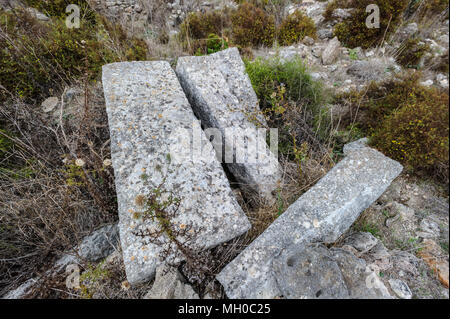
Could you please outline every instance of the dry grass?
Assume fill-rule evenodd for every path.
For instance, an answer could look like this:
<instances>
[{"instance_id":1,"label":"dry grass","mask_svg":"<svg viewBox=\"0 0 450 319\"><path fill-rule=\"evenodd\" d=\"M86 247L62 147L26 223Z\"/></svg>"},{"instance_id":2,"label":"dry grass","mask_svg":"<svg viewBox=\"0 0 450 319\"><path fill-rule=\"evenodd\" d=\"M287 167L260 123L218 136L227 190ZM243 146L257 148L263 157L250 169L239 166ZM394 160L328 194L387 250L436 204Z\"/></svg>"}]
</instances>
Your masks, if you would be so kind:
<instances>
[{"instance_id":1,"label":"dry grass","mask_svg":"<svg viewBox=\"0 0 450 319\"><path fill-rule=\"evenodd\" d=\"M84 93L86 99L75 114L77 118L70 121L61 117L51 120L39 110L18 100L12 100L2 105L0 112L2 126L12 133L9 137L13 145L2 158L0 176L0 271L2 275L0 281L0 294L38 273L42 267L46 267L62 252L72 247L91 231L102 224L110 222L117 219L113 171L111 167L105 167L103 161L110 158L109 135L102 93L98 86L89 93L87 89ZM83 167L79 167L74 164L75 159L82 159L85 163Z\"/></svg>"}]
</instances>

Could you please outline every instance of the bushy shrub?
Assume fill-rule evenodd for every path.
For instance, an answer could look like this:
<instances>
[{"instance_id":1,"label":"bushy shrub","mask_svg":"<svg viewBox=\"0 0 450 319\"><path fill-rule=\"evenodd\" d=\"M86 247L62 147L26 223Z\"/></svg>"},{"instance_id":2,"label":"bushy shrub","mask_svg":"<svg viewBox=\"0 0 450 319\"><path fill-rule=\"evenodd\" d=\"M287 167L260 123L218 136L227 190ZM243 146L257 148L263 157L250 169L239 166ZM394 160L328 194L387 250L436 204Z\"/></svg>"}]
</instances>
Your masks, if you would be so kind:
<instances>
[{"instance_id":1,"label":"bushy shrub","mask_svg":"<svg viewBox=\"0 0 450 319\"><path fill-rule=\"evenodd\" d=\"M371 83L367 88L360 91L344 94L344 103L348 103L350 111L348 117L343 119L341 124L345 127L352 123L367 136L373 136L373 142L375 146L387 154L419 172L425 169L430 173L434 172L439 181L448 182L448 92L432 87L427 87L420 85L420 73L416 72L381 83Z\"/></svg>"},{"instance_id":2,"label":"bushy shrub","mask_svg":"<svg viewBox=\"0 0 450 319\"><path fill-rule=\"evenodd\" d=\"M441 94L441 100L425 101L418 101L404 104L400 109L393 112L374 133L371 141L373 145L379 149L388 156L399 161L408 166L408 168L427 172L433 176L434 175L444 182L448 183L449 149L449 112L448 95Z\"/></svg>"},{"instance_id":3,"label":"bushy shrub","mask_svg":"<svg viewBox=\"0 0 450 319\"><path fill-rule=\"evenodd\" d=\"M196 55L198 56L202 55L215 53L228 48L229 47L228 42L224 39L215 34L210 34L207 39L206 42L206 46L203 48L198 48Z\"/></svg>"},{"instance_id":4,"label":"bushy shrub","mask_svg":"<svg viewBox=\"0 0 450 319\"><path fill-rule=\"evenodd\" d=\"M328 119L327 114L324 114L322 106L327 102L326 94L321 83L313 80L309 74L300 56L284 62L277 57L266 59L258 58L252 62L246 61L246 69L259 100L262 111L269 116L270 125L280 128L280 150L283 154L283 149L292 153L293 147L293 140L291 135L296 130L297 142L301 143L306 140L312 145L317 142L309 139L312 136L325 139L328 127ZM309 132L303 134L305 130L310 130L310 128L314 129L317 134ZM305 136L300 137L300 133ZM305 135L309 135L306 139Z\"/></svg>"},{"instance_id":5,"label":"bushy shrub","mask_svg":"<svg viewBox=\"0 0 450 319\"><path fill-rule=\"evenodd\" d=\"M25 0L24 2L29 6L37 9L48 16L54 18L64 18L69 14L65 12L67 7L72 4L77 5L80 9L80 14L85 22L95 23L96 17L95 12L91 9L87 0Z\"/></svg>"},{"instance_id":6,"label":"bushy shrub","mask_svg":"<svg viewBox=\"0 0 450 319\"><path fill-rule=\"evenodd\" d=\"M95 24L82 22L80 28L68 29L62 19L56 19L50 23L44 25L37 21L26 12L18 11L13 13L0 12L0 27L6 35L0 38L0 59L2 66L0 77L1 82L4 88L0 93L0 99L6 98L11 94L30 100L39 100L51 94L51 90L58 90L57 84L64 83L88 73L89 78L93 79L97 77L102 66L107 63L126 60L145 60L147 50L145 42L135 39L128 39L122 29L97 16Z\"/></svg>"},{"instance_id":7,"label":"bushy shrub","mask_svg":"<svg viewBox=\"0 0 450 319\"><path fill-rule=\"evenodd\" d=\"M190 13L180 26L181 35L184 40L187 36L193 39L205 39L211 34L216 34L221 35L225 33L228 34L228 29L231 24L229 14L229 10L215 10L217 11L198 12L194 12Z\"/></svg>"},{"instance_id":8,"label":"bushy shrub","mask_svg":"<svg viewBox=\"0 0 450 319\"><path fill-rule=\"evenodd\" d=\"M410 68L418 68L418 65L421 59L430 49L429 45L422 42L416 38L410 38L403 43L399 50L399 54L396 59L399 64L405 67Z\"/></svg>"},{"instance_id":9,"label":"bushy shrub","mask_svg":"<svg viewBox=\"0 0 450 319\"><path fill-rule=\"evenodd\" d=\"M260 100L262 109L270 105L271 96L281 84L286 85L286 93L288 98L293 101L301 101L305 104L312 105L315 107L323 103L322 87L320 83L313 80L309 74L301 58L297 57L283 63L277 56L276 58L266 59L258 58L252 62L246 61L246 70L249 76L255 91Z\"/></svg>"},{"instance_id":10,"label":"bushy shrub","mask_svg":"<svg viewBox=\"0 0 450 319\"><path fill-rule=\"evenodd\" d=\"M358 47L367 48L377 45L386 37L395 30L402 20L403 14L408 5L410 0L380 0L376 1L370 0L335 0L329 4L329 8L326 12L324 16L329 17L335 8L352 8L354 9L350 17L337 24L334 29L334 33L345 46L352 48ZM380 28L368 28L366 25L366 20L369 15L366 11L367 6L372 4L378 5L380 12Z\"/></svg>"},{"instance_id":11,"label":"bushy shrub","mask_svg":"<svg viewBox=\"0 0 450 319\"><path fill-rule=\"evenodd\" d=\"M233 13L231 17L232 25L232 32L234 43L244 46L263 46L261 45L270 46L273 44L275 35L275 20L274 16L268 14L263 10L249 3L243 3L238 7L237 11Z\"/></svg>"},{"instance_id":12,"label":"bushy shrub","mask_svg":"<svg viewBox=\"0 0 450 319\"><path fill-rule=\"evenodd\" d=\"M282 22L279 28L278 35L279 43L282 45L290 45L297 42L302 40L306 36L316 38L316 29L315 24L312 19L307 16L300 11L295 11L294 13L287 16Z\"/></svg>"}]
</instances>

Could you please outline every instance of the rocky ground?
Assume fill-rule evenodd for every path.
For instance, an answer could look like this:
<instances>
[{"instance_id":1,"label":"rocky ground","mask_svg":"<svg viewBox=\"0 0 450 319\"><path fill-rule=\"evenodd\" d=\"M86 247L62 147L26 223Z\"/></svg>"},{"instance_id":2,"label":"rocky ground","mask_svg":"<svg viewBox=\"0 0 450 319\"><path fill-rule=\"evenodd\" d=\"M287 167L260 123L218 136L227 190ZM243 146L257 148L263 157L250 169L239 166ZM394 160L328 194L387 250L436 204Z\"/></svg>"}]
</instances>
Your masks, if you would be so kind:
<instances>
[{"instance_id":1,"label":"rocky ground","mask_svg":"<svg viewBox=\"0 0 450 319\"><path fill-rule=\"evenodd\" d=\"M334 243L315 244L287 253L296 258L296 265L305 265L305 257L309 266L286 270L280 260L274 271L282 272L294 277L295 285L286 285L285 297L300 298L362 298L449 298L448 286L449 266L449 212L448 191L428 180L402 173L375 203L365 210L351 228ZM64 256L48 271L44 279L30 279L17 290L10 292L6 298L17 298L42 296L42 288L65 277L64 271L67 265L89 260L91 266L81 276L81 288L71 294L61 293L60 297L113 298L223 298L225 294L218 281L211 281L202 292L191 286L179 270L158 268L155 280L132 288L126 279L121 249L117 237L117 225L112 225L100 230L83 241L70 255ZM323 14L328 2L309 0L286 7L287 14L301 9L315 21L318 36L317 40L307 37L300 43L287 47L253 49L253 56L262 58L278 55L281 59L288 60L297 55L304 60L314 79L322 82L335 94L364 88L370 81L382 81L404 71L403 67L396 63L394 55L396 42L367 50L345 48L333 34L333 26L349 13L343 9L334 10L332 21L325 21ZM431 51L420 61L423 66L431 65L448 51L449 41L448 18L430 30L424 31L415 23L406 23L396 33L398 43L414 34L420 34L422 42L430 45ZM135 1L106 1L96 0L94 5L107 16L120 16L124 24L134 31L148 28L150 13L160 12L158 8L140 4ZM231 1L210 1L194 2L176 0L167 2L162 12L170 12L165 17L170 27L170 34L177 34L179 24L191 10L210 10L228 5L232 7L237 5ZM448 89L448 75L425 67L421 81L423 85ZM65 93L71 106L65 110L71 112L77 108L77 98L83 98L77 88ZM55 119L59 114L57 109L58 101L47 100L43 105L43 111ZM334 285L325 291L320 290L320 283L328 270L333 274ZM346 110L344 105L327 105L338 115ZM314 274L308 282L295 281L307 272ZM368 292L367 285L377 286L377 293Z\"/></svg>"}]
</instances>

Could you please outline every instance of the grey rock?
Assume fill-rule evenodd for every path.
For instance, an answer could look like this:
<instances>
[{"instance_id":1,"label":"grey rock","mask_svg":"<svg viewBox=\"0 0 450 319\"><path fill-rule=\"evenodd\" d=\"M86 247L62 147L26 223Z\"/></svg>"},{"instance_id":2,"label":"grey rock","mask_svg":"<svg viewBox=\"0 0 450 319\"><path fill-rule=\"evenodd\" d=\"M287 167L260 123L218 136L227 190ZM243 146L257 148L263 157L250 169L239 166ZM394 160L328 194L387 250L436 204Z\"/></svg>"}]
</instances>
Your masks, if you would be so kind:
<instances>
[{"instance_id":1,"label":"grey rock","mask_svg":"<svg viewBox=\"0 0 450 319\"><path fill-rule=\"evenodd\" d=\"M319 46L315 46L311 48L311 55L316 58L320 58L322 54L323 50L323 48Z\"/></svg>"},{"instance_id":2,"label":"grey rock","mask_svg":"<svg viewBox=\"0 0 450 319\"><path fill-rule=\"evenodd\" d=\"M439 224L435 222L435 221L428 217L429 218L426 218L422 219L419 225L421 231L416 233L422 238L426 238L430 239L435 238L439 238L440 236L440 229Z\"/></svg>"},{"instance_id":3,"label":"grey rock","mask_svg":"<svg viewBox=\"0 0 450 319\"><path fill-rule=\"evenodd\" d=\"M35 285L39 282L39 278L32 278L26 281L17 288L11 291L4 295L1 299L21 299L25 297Z\"/></svg>"},{"instance_id":4,"label":"grey rock","mask_svg":"<svg viewBox=\"0 0 450 319\"><path fill-rule=\"evenodd\" d=\"M309 244L304 247L300 246L294 246L287 249L278 257L273 260L273 273L280 292L281 297L292 299L365 299L392 298L387 289L375 273L368 267L363 259L360 259L350 252L339 248L333 248L329 250L324 246L320 244Z\"/></svg>"},{"instance_id":5,"label":"grey rock","mask_svg":"<svg viewBox=\"0 0 450 319\"><path fill-rule=\"evenodd\" d=\"M339 9L335 9L332 13L332 17L339 20L343 20L352 16L352 11L355 9L347 9L337 8Z\"/></svg>"},{"instance_id":6,"label":"grey rock","mask_svg":"<svg viewBox=\"0 0 450 319\"><path fill-rule=\"evenodd\" d=\"M348 298L348 291L344 279L337 263L331 257L327 249L322 245L308 246L306 248L288 249L273 261L273 272L282 297L289 299L337 299Z\"/></svg>"},{"instance_id":7,"label":"grey rock","mask_svg":"<svg viewBox=\"0 0 450 319\"><path fill-rule=\"evenodd\" d=\"M138 195L147 196L159 186L163 192L161 200L167 199L170 193L181 201L176 216L171 222L176 225L189 225L195 231L195 238L191 238L191 249L208 249L245 233L251 227L249 222L233 195L228 181L211 144L207 139L186 98L174 72L168 62L158 61L156 62L132 62L116 63L103 66L103 84L110 129L112 161L115 175L118 200L120 236L127 279L133 285L153 278L157 265L161 263L159 256L162 247L149 242L145 235L139 236L138 231L144 232L158 229L158 223L132 217L134 212L142 211L135 200ZM201 142L202 148L200 152L191 150L191 142L194 138L197 143ZM168 243L167 237L160 238Z\"/></svg>"},{"instance_id":8,"label":"grey rock","mask_svg":"<svg viewBox=\"0 0 450 319\"><path fill-rule=\"evenodd\" d=\"M119 242L119 233L118 224L108 225L103 227L84 239L79 246L78 250L80 257L89 261L95 262L108 256L114 251L116 247Z\"/></svg>"},{"instance_id":9,"label":"grey rock","mask_svg":"<svg viewBox=\"0 0 450 319\"><path fill-rule=\"evenodd\" d=\"M313 45L315 43L314 39L308 36L307 36L303 39L303 43L309 46Z\"/></svg>"},{"instance_id":10,"label":"grey rock","mask_svg":"<svg viewBox=\"0 0 450 319\"><path fill-rule=\"evenodd\" d=\"M428 79L428 80L420 82L421 85L427 87L429 87L433 85L434 83L435 82L431 79Z\"/></svg>"},{"instance_id":11,"label":"grey rock","mask_svg":"<svg viewBox=\"0 0 450 319\"><path fill-rule=\"evenodd\" d=\"M182 277L180 273L176 269L166 266L162 265L157 268L156 273L155 280L150 291L144 296L144 299L199 299L199 296L195 292L192 287L184 282Z\"/></svg>"},{"instance_id":12,"label":"grey rock","mask_svg":"<svg viewBox=\"0 0 450 319\"><path fill-rule=\"evenodd\" d=\"M44 113L48 113L52 111L56 108L59 103L59 99L56 97L50 97L48 98L42 102L41 106L42 110Z\"/></svg>"},{"instance_id":13,"label":"grey rock","mask_svg":"<svg viewBox=\"0 0 450 319\"><path fill-rule=\"evenodd\" d=\"M371 249L370 249L369 253L372 258L376 260L381 259L389 258L390 256L390 254L386 247L384 246L382 242L378 241L376 245Z\"/></svg>"},{"instance_id":14,"label":"grey rock","mask_svg":"<svg viewBox=\"0 0 450 319\"><path fill-rule=\"evenodd\" d=\"M321 29L317 31L317 36L318 34L319 39L331 39L333 36L333 30L331 29Z\"/></svg>"},{"instance_id":15,"label":"grey rock","mask_svg":"<svg viewBox=\"0 0 450 319\"><path fill-rule=\"evenodd\" d=\"M376 199L380 197L390 184L402 171L402 167L399 163L388 158L379 152L367 146L347 152L347 156L314 186L304 194L239 255L218 274L217 278L224 287L228 298L272 298L277 295L276 282L269 272L272 261L282 250L292 245L306 244L314 241L327 242L334 242L350 227L363 210L370 206Z\"/></svg>"},{"instance_id":16,"label":"grey rock","mask_svg":"<svg viewBox=\"0 0 450 319\"><path fill-rule=\"evenodd\" d=\"M391 252L391 260L393 264L393 267L397 269L397 270L413 276L418 276L419 274L418 267L419 269L419 259L415 256L408 252L404 251L395 251Z\"/></svg>"},{"instance_id":17,"label":"grey rock","mask_svg":"<svg viewBox=\"0 0 450 319\"><path fill-rule=\"evenodd\" d=\"M31 7L30 7L25 10L30 14L30 15L34 17L38 20L43 21L49 21L50 19L50 18L36 9Z\"/></svg>"},{"instance_id":18,"label":"grey rock","mask_svg":"<svg viewBox=\"0 0 450 319\"><path fill-rule=\"evenodd\" d=\"M397 279L390 279L389 282L391 288L398 297L402 299L411 299L413 295L409 287L404 281Z\"/></svg>"},{"instance_id":19,"label":"grey rock","mask_svg":"<svg viewBox=\"0 0 450 319\"><path fill-rule=\"evenodd\" d=\"M337 37L335 37L331 40L330 40L325 48L322 53L322 63L325 65L329 65L334 63L340 54L341 44Z\"/></svg>"},{"instance_id":20,"label":"grey rock","mask_svg":"<svg viewBox=\"0 0 450 319\"><path fill-rule=\"evenodd\" d=\"M362 149L366 148L369 141L368 138L363 138L356 140L356 141L345 144L343 148L343 153L347 155L348 154L355 151L359 151Z\"/></svg>"},{"instance_id":21,"label":"grey rock","mask_svg":"<svg viewBox=\"0 0 450 319\"><path fill-rule=\"evenodd\" d=\"M349 298L354 299L381 299L392 298L392 297L384 284L379 277L378 273L369 267L363 259L358 258L350 252L337 248L330 249L331 256L337 263L345 281L348 291Z\"/></svg>"},{"instance_id":22,"label":"grey rock","mask_svg":"<svg viewBox=\"0 0 450 319\"><path fill-rule=\"evenodd\" d=\"M203 125L207 128L219 129L221 136L214 145L220 159L232 155L231 160L225 160L225 163L231 172L238 181L258 194L270 203L276 201L273 192L277 187L281 177L280 168L276 157L267 146L265 136L252 134L259 127L267 127L267 124L259 109L259 103L248 76L245 72L245 67L242 61L237 48L231 48L207 56L195 57L182 57L178 59L176 70L177 74L197 117L201 119ZM228 132L240 133L243 138L247 139L248 143L233 146L233 138L227 137ZM245 154L243 160L233 158L239 154ZM255 163L251 163L251 156L255 156ZM248 130L249 134L244 130Z\"/></svg>"},{"instance_id":23,"label":"grey rock","mask_svg":"<svg viewBox=\"0 0 450 319\"><path fill-rule=\"evenodd\" d=\"M363 254L367 252L377 245L378 241L378 239L374 237L371 233L365 232L359 232L351 235L344 240L344 243L353 247L361 254Z\"/></svg>"}]
</instances>

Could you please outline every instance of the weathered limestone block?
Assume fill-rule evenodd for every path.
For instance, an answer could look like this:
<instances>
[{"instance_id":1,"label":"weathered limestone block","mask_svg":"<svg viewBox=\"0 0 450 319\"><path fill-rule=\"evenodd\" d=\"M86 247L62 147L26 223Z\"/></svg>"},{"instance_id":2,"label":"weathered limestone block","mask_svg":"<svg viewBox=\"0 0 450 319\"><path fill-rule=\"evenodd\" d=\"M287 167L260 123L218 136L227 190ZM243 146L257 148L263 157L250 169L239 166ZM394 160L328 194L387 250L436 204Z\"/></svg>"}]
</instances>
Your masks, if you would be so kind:
<instances>
[{"instance_id":1,"label":"weathered limestone block","mask_svg":"<svg viewBox=\"0 0 450 319\"><path fill-rule=\"evenodd\" d=\"M115 174L119 214L119 228L124 260L128 281L133 284L151 279L159 262L161 246L149 242L145 235L145 231L157 229L158 224L144 221L133 213L143 211L135 201L137 197L148 196L158 187L166 198L170 193L181 202L175 217L171 222L181 228L189 226L196 231L195 238L191 239L192 248L210 248L242 234L250 228L250 224L233 195L229 183L221 166L215 157L214 149L202 131L176 77L168 62L157 62L130 62L109 64L103 67L103 81L111 138L112 160ZM190 143L195 144L195 134L204 148L194 154ZM144 232L144 236L139 236L138 231Z\"/></svg>"},{"instance_id":2,"label":"weathered limestone block","mask_svg":"<svg viewBox=\"0 0 450 319\"><path fill-rule=\"evenodd\" d=\"M359 142L344 148L345 158L340 162L324 177L285 211L273 224L228 265L224 268L217 278L224 287L229 298L274 298L280 294L274 278L271 274L272 261L289 246L317 242L333 242L345 232L354 222L363 210L370 206L386 189L402 170L402 166L397 162L386 157L381 153Z\"/></svg>"},{"instance_id":3,"label":"weathered limestone block","mask_svg":"<svg viewBox=\"0 0 450 319\"><path fill-rule=\"evenodd\" d=\"M376 273L368 267L365 261L356 257L353 253L337 248L327 249L323 244L307 244L286 248L273 262L273 275L276 280L279 291L284 298L291 299L377 299L392 298L387 289Z\"/></svg>"},{"instance_id":4,"label":"weathered limestone block","mask_svg":"<svg viewBox=\"0 0 450 319\"><path fill-rule=\"evenodd\" d=\"M258 100L252 86L237 48L231 48L206 56L179 57L176 71L182 86L198 118L200 118L205 128L214 128L220 130L220 137L215 136L214 145L219 158L223 159L230 171L241 184L257 193L263 198L270 202L274 201L273 191L277 188L280 177L280 169L277 159L267 146L265 134L252 134L260 127L267 127L267 124L259 109ZM235 141L228 133L235 133ZM239 142L246 138L248 143ZM242 157L238 157L241 154L247 154Z\"/></svg>"}]
</instances>

